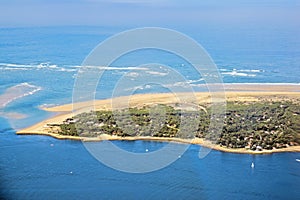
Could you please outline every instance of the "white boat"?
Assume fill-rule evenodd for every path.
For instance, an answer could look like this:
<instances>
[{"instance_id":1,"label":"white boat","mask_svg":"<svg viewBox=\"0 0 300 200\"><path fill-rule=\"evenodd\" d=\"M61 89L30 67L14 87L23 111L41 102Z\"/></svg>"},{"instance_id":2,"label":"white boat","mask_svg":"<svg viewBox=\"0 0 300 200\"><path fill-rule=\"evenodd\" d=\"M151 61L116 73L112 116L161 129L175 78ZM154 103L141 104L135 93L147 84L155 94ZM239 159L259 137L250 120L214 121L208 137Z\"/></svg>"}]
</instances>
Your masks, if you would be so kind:
<instances>
[{"instance_id":1,"label":"white boat","mask_svg":"<svg viewBox=\"0 0 300 200\"><path fill-rule=\"evenodd\" d=\"M300 162L300 159L296 159L297 162Z\"/></svg>"},{"instance_id":2,"label":"white boat","mask_svg":"<svg viewBox=\"0 0 300 200\"><path fill-rule=\"evenodd\" d=\"M252 161L251 168L254 168L254 163Z\"/></svg>"}]
</instances>

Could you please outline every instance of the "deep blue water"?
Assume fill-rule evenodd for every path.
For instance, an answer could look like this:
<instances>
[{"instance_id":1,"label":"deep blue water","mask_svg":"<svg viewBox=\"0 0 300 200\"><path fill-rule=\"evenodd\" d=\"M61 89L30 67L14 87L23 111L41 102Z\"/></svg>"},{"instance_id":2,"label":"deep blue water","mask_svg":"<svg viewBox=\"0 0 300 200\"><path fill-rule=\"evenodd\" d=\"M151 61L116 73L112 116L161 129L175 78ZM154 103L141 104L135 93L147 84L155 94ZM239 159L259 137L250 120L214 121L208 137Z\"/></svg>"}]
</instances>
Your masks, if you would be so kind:
<instances>
[{"instance_id":1,"label":"deep blue water","mask_svg":"<svg viewBox=\"0 0 300 200\"><path fill-rule=\"evenodd\" d=\"M213 151L203 159L198 159L199 146L192 145L181 158L169 166L161 170L144 174L130 174L114 170L103 165L90 155L80 141L58 140L49 137L37 136L17 136L7 126L7 130L1 130L1 149L0 153L1 159L1 195L10 199L115 199L119 198L132 199L210 199L298 199L300 193L299 189L300 181L299 167L300 163L294 160L299 157L299 153L281 153L257 156L242 154L235 154ZM135 147L139 151L143 151L145 147L150 148L164 145L163 143L135 141L137 142L115 142L124 149ZM250 167L252 161L255 161L255 169ZM5 127L3 121L0 127Z\"/></svg>"},{"instance_id":2,"label":"deep blue water","mask_svg":"<svg viewBox=\"0 0 300 200\"><path fill-rule=\"evenodd\" d=\"M280 153L259 156L225 153L213 151L203 159L198 158L199 146L191 145L182 157L169 166L161 170L144 174L132 174L116 171L102 164L89 154L82 143L77 141L59 140L44 136L17 136L15 130L35 123L52 115L39 109L40 106L67 103L72 101L72 90L78 67L93 48L100 42L123 29L102 27L40 27L38 28L0 28L0 95L0 115L0 184L1 196L10 199L117 199L121 198L132 199L148 198L153 199L298 199L300 195L300 163L294 160L300 158L300 153ZM199 42L206 49L217 65L225 83L269 83L300 84L300 39L296 36L299 30L295 28L282 30L276 28L262 29L250 28L237 30L212 28L210 29L188 30L184 32ZM180 58L165 52L145 50L128 54L115 61L112 65L121 68L107 71L101 83L102 92L96 94L97 98L108 98L116 83L131 67L150 62L168 65L180 72L193 86L196 91L199 85L204 83L200 76L188 67L188 63ZM164 143L135 141L137 142L115 142L120 148L141 152L161 147ZM162 92L165 88L152 86L139 92ZM254 160L255 168L251 170L250 165Z\"/></svg>"}]
</instances>

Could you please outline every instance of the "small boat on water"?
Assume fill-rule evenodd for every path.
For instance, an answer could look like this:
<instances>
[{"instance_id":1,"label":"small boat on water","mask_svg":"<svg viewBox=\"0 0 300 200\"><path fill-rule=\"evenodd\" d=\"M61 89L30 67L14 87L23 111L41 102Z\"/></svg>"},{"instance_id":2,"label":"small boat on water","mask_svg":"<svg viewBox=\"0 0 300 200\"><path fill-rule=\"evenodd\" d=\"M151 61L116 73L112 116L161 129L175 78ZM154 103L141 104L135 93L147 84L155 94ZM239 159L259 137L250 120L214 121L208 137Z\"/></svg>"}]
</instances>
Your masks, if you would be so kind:
<instances>
[{"instance_id":1,"label":"small boat on water","mask_svg":"<svg viewBox=\"0 0 300 200\"><path fill-rule=\"evenodd\" d=\"M252 161L251 168L254 168L254 163Z\"/></svg>"},{"instance_id":2,"label":"small boat on water","mask_svg":"<svg viewBox=\"0 0 300 200\"><path fill-rule=\"evenodd\" d=\"M300 162L300 159L296 159L297 162Z\"/></svg>"}]
</instances>

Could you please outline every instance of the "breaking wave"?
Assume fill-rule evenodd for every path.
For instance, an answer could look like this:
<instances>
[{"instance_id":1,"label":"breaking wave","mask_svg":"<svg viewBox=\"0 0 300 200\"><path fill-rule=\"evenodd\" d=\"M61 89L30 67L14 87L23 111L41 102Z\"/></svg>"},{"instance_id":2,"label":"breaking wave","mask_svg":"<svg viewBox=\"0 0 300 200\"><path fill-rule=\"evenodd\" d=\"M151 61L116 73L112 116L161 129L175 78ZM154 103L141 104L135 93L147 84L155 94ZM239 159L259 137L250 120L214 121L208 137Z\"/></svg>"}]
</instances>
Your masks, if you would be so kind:
<instances>
[{"instance_id":1,"label":"breaking wave","mask_svg":"<svg viewBox=\"0 0 300 200\"><path fill-rule=\"evenodd\" d=\"M251 69L243 69L239 70L235 69L231 70L225 69L220 69L222 75L228 75L234 77L254 77L258 74L257 73L265 72L263 70Z\"/></svg>"},{"instance_id":2,"label":"breaking wave","mask_svg":"<svg viewBox=\"0 0 300 200\"><path fill-rule=\"evenodd\" d=\"M3 70L17 71L18 70L47 70L63 72L81 72L80 70L81 66L77 65L64 65L60 66L46 62L42 62L44 63L34 64L26 64L4 63L0 63L0 71ZM142 67L126 66L120 67L108 66L110 67L104 66L85 66L85 68L94 68L111 71L115 70L116 71L147 71L146 73L153 75L161 76L165 76L169 73L165 71L160 71L150 70L150 69L146 67ZM240 77L255 77L257 74L265 72L264 70L256 69L232 69L220 68L220 73L225 76ZM127 74L128 76L132 75L133 76L137 75L133 73L134 74Z\"/></svg>"},{"instance_id":3,"label":"breaking wave","mask_svg":"<svg viewBox=\"0 0 300 200\"><path fill-rule=\"evenodd\" d=\"M49 70L53 71L70 72L74 72L78 71L81 67L82 66L74 65L66 65L58 66L58 65L45 62L37 64L24 64L4 63L0 63L0 71L3 70L15 71L20 70ZM96 68L104 70L148 70L148 68L140 67L134 67L130 66L126 67L117 67L93 66L84 66L87 68Z\"/></svg>"},{"instance_id":4,"label":"breaking wave","mask_svg":"<svg viewBox=\"0 0 300 200\"><path fill-rule=\"evenodd\" d=\"M23 64L5 63L0 63L0 70L7 70L12 71L23 70L43 70L45 69L54 71L58 71L73 72L79 70L75 67L77 66L65 66L61 67L57 65L48 63L30 64Z\"/></svg>"}]
</instances>

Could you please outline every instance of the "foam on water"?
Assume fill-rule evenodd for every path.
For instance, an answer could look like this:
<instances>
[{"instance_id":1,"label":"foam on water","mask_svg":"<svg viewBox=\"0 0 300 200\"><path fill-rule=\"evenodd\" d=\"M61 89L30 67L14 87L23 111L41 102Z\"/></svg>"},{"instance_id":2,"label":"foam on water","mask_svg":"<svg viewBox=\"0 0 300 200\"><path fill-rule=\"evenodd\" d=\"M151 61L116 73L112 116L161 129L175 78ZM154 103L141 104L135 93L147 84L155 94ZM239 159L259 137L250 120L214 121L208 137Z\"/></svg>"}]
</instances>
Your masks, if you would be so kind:
<instances>
[{"instance_id":1,"label":"foam on water","mask_svg":"<svg viewBox=\"0 0 300 200\"><path fill-rule=\"evenodd\" d=\"M254 73L244 73L247 72L254 72L251 70L246 70L248 71L242 70L244 71L240 70L240 71L234 69L234 70L227 72L223 72L220 74L225 75L235 76L246 77L254 77L257 75Z\"/></svg>"},{"instance_id":2,"label":"foam on water","mask_svg":"<svg viewBox=\"0 0 300 200\"><path fill-rule=\"evenodd\" d=\"M22 70L48 70L55 71L70 72L74 72L78 70L76 66L59 66L55 64L51 64L46 62L41 62L43 63L35 64L23 64L5 63L0 63L0 70L8 70L10 71L15 70L13 71Z\"/></svg>"},{"instance_id":3,"label":"foam on water","mask_svg":"<svg viewBox=\"0 0 300 200\"><path fill-rule=\"evenodd\" d=\"M265 66L253 66L254 68L236 65L236 68L232 68L231 66L220 66L219 71L223 78L225 83L236 83L234 82L243 83L247 82L252 83L274 83L279 82L284 84L290 81L290 83L299 83L296 76L291 77L288 79L284 79L280 77L275 69L269 69ZM14 73L26 71L30 72L34 76L39 76L40 73L47 72L61 72L66 74L72 73L72 79L76 78L77 74L83 72L80 65L62 64L56 64L48 62L41 62L37 64L28 64L4 63L0 63L0 71L2 71L8 75L11 75L8 73ZM145 72L150 75L156 76L160 76L165 77L169 75L169 71L164 71L159 68L151 69L151 67L146 65L141 67L142 66L127 65L129 66L85 66L84 70L85 69L92 69L96 68L100 70L103 70L107 73L111 73L110 76L114 80L116 74L122 75L122 74L126 73L125 76L130 76L134 78ZM202 77L198 77L194 72L175 64L170 66L184 75L187 80L187 83L197 87L197 83L203 83ZM205 73L201 75L204 76L208 76L210 75Z\"/></svg>"},{"instance_id":4,"label":"foam on water","mask_svg":"<svg viewBox=\"0 0 300 200\"><path fill-rule=\"evenodd\" d=\"M59 66L61 65L54 64L47 62L41 62L43 63L35 64L25 64L5 63L0 63L0 70L49 70L54 71L71 72L75 72L83 66L75 65L65 65ZM103 70L120 70L122 71L127 70L148 70L148 68L144 67L126 66L122 67L104 66L85 66L86 70L88 68L97 68Z\"/></svg>"},{"instance_id":5,"label":"foam on water","mask_svg":"<svg viewBox=\"0 0 300 200\"><path fill-rule=\"evenodd\" d=\"M238 71L243 72L250 72L255 73L264 72L264 70L254 69L243 69Z\"/></svg>"}]
</instances>

